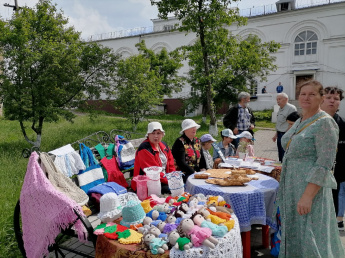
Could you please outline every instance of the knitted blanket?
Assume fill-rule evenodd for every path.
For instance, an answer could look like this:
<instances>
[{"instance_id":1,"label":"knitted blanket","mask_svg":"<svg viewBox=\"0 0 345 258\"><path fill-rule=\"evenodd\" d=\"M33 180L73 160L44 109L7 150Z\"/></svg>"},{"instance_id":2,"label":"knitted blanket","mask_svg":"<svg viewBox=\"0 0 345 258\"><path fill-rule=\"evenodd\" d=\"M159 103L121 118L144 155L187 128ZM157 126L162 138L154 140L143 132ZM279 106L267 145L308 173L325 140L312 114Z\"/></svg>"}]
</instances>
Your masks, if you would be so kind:
<instances>
[{"instance_id":1,"label":"knitted blanket","mask_svg":"<svg viewBox=\"0 0 345 258\"><path fill-rule=\"evenodd\" d=\"M41 167L44 172L49 180L56 189L65 194L70 198L76 202L81 206L86 204L89 200L89 196L80 188L69 178L67 177L56 167L51 158L47 153L41 153L40 156L41 163Z\"/></svg>"},{"instance_id":2,"label":"knitted blanket","mask_svg":"<svg viewBox=\"0 0 345 258\"><path fill-rule=\"evenodd\" d=\"M74 211L75 210L82 216L84 216L81 208L78 204L56 189L54 187L46 177L38 162L38 154L34 151L30 157L20 196L20 201L22 224L24 246L27 258L36 257L43 257L48 255L48 246L54 243L55 239L62 229L66 228L78 218ZM73 224L80 240L86 240L86 232L80 220Z\"/></svg>"}]
</instances>

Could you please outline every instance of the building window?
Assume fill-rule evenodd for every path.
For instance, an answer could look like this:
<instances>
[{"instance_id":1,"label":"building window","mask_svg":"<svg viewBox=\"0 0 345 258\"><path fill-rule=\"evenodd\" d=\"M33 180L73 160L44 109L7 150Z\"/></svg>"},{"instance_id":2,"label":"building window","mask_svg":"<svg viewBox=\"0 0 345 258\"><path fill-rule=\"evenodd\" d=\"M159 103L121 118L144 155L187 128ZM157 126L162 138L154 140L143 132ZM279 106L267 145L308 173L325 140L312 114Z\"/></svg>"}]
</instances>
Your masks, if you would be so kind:
<instances>
[{"instance_id":1,"label":"building window","mask_svg":"<svg viewBox=\"0 0 345 258\"><path fill-rule=\"evenodd\" d=\"M294 42L295 44L294 56L312 55L315 55L317 50L317 42L318 38L316 34L312 31L304 31L297 35Z\"/></svg>"}]
</instances>

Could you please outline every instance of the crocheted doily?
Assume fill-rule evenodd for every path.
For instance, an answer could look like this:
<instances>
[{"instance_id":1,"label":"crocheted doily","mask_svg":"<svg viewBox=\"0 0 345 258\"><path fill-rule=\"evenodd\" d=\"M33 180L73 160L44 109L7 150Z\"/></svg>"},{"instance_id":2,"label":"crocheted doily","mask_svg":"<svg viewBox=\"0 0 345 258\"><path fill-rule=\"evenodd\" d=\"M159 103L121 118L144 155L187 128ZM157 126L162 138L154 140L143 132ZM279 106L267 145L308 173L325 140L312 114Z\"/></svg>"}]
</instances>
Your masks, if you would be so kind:
<instances>
[{"instance_id":1,"label":"crocheted doily","mask_svg":"<svg viewBox=\"0 0 345 258\"><path fill-rule=\"evenodd\" d=\"M230 231L222 238L217 238L219 242L217 246L213 250L205 246L198 247L194 247L188 250L182 251L172 248L170 251L170 257L175 258L193 258L206 257L204 258L213 257L220 257L218 258L224 257L229 258L231 257L238 258L243 256L242 245L239 225L238 218L234 215L231 217L235 219L235 227Z\"/></svg>"}]
</instances>

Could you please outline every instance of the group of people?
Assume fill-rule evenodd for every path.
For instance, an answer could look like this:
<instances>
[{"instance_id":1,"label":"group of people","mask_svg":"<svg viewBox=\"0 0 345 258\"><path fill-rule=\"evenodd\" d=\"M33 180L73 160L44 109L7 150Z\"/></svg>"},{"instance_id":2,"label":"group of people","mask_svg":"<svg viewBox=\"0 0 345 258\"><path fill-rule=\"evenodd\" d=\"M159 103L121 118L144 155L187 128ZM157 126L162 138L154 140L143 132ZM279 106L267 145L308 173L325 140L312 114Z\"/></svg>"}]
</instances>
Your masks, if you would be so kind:
<instances>
[{"instance_id":1,"label":"group of people","mask_svg":"<svg viewBox=\"0 0 345 258\"><path fill-rule=\"evenodd\" d=\"M252 134L247 131L244 131L236 136L231 129L225 129L221 131L222 141L217 144L213 144L217 141L209 134L203 134L200 138L196 137L197 131L201 126L191 119L186 119L182 122L180 135L174 143L171 149L162 139L166 134L160 122L150 122L147 129L146 140L140 144L136 152L134 167L134 176L144 175L144 169L148 167L157 166L163 168L160 178L162 189L162 194L170 192L165 174L177 170L183 172L184 183L190 175L194 173L212 168L221 162L227 157L236 155L236 149L232 142L235 139L241 139L240 141L246 144L248 150L252 150ZM136 191L136 183L133 179L131 183L131 188ZM213 147L216 148L212 156L209 151Z\"/></svg>"},{"instance_id":2,"label":"group of people","mask_svg":"<svg viewBox=\"0 0 345 258\"><path fill-rule=\"evenodd\" d=\"M302 83L298 88L299 94L298 100L302 113L297 113L296 107L288 103L288 95L281 91L277 96L277 103L280 107L277 117L276 132L272 140L277 142L279 159L282 163L282 170L279 190L277 195L276 204L280 211L281 221L281 243L279 257L345 257L344 250L342 246L338 232L338 228L344 228L343 221L345 206L345 177L344 173L345 135L345 121L336 113L343 98L343 91L336 87L328 87L324 89L320 82L313 80ZM235 155L239 144L239 138L252 144L255 125L255 118L252 111L248 106L250 95L242 91L238 97L238 104L229 109L223 120L225 128L221 133L222 141L215 145L215 138L208 134L204 135L199 139L195 135L200 126L191 119L187 119L182 122L182 129L171 150L162 140L165 133L160 122L152 122L148 125L147 138L139 147L136 154L134 170L134 176L142 174L145 167L152 166L159 166L164 168L161 177L162 191L169 192L164 174L176 170L181 170L184 174L184 181L195 172L210 168L224 157ZM208 152L214 146L213 156ZM331 202L332 194L335 202Z\"/></svg>"},{"instance_id":3,"label":"group of people","mask_svg":"<svg viewBox=\"0 0 345 258\"><path fill-rule=\"evenodd\" d=\"M279 82L279 84L276 88L276 92L278 93L282 93L284 88L281 84L281 82ZM263 94L267 93L267 88L268 87L264 86L261 91L262 95Z\"/></svg>"}]
</instances>

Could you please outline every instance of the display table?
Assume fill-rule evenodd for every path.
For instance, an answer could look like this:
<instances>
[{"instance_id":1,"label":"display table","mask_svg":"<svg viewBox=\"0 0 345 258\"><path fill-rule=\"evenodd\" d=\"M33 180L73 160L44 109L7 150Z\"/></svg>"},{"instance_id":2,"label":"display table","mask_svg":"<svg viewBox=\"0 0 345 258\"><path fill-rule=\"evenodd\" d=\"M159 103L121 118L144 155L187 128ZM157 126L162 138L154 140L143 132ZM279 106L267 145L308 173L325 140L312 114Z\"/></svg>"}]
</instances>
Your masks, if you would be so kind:
<instances>
[{"instance_id":1,"label":"display table","mask_svg":"<svg viewBox=\"0 0 345 258\"><path fill-rule=\"evenodd\" d=\"M257 173L256 175L260 180L252 180L244 186L230 186L224 187L217 185L206 183L204 179L194 179L194 175L190 175L186 183L186 191L193 195L199 193L206 195L219 195L223 197L226 202L230 204L236 215L239 221L240 229L241 232L247 232L242 234L242 239L244 250L244 257L250 257L250 232L252 224L257 224L274 226L274 224L271 217L273 213L274 202L279 185L278 181L271 177ZM263 227L263 245L268 249L268 226Z\"/></svg>"},{"instance_id":2,"label":"display table","mask_svg":"<svg viewBox=\"0 0 345 258\"><path fill-rule=\"evenodd\" d=\"M174 248L168 251L161 255L153 255L150 251L146 252L142 251L137 251L141 245L138 244L124 245L115 240L111 240L107 238L103 235L99 235L97 239L96 250L96 257L118 258L129 257L164 257L182 258L203 257L207 258L210 257L229 257L237 258L242 257L242 245L241 240L240 229L237 217L234 214L233 218L235 219L235 227L230 231L222 238L217 238L219 242L215 249L211 249L205 246L199 247L194 247L189 250L185 251L181 251Z\"/></svg>"}]
</instances>

